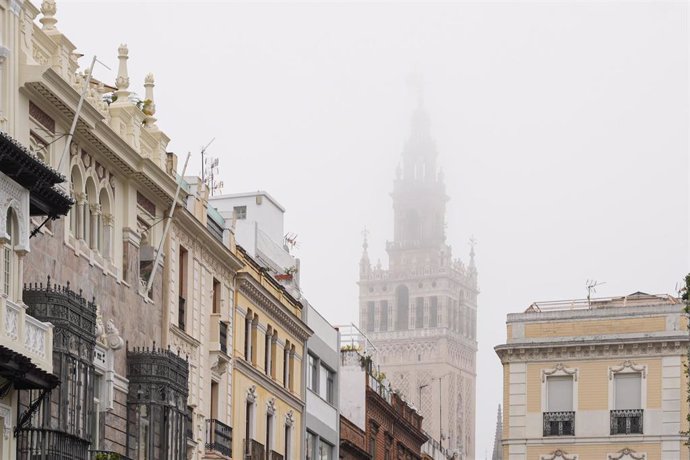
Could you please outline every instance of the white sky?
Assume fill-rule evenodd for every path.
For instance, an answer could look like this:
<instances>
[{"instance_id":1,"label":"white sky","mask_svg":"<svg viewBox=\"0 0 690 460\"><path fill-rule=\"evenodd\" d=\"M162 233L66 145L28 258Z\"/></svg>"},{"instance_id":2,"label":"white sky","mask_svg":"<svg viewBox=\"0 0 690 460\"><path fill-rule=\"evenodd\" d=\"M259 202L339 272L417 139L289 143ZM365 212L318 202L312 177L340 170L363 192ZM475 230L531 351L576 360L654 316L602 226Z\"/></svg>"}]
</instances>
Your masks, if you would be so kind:
<instances>
[{"instance_id":1,"label":"white sky","mask_svg":"<svg viewBox=\"0 0 690 460\"><path fill-rule=\"evenodd\" d=\"M505 340L505 314L525 309L534 300L584 298L587 278L604 282L597 295L623 295L637 290L671 294L688 268L688 8L685 2L590 2L362 3L142 3L58 1L58 26L89 59L94 53L115 71L118 43L129 43L131 89L142 95L144 74L155 72L158 125L173 138L169 148L181 155L193 151L193 173L200 172L199 148L215 137L209 153L219 157L226 193L266 189L287 208L286 230L299 234L303 289L312 303L335 324L356 319L357 293L356 281L363 226L370 228L370 257L386 262L385 241L392 238L392 208L389 194L415 100L406 82L412 70L424 74L425 97L448 186L448 234L456 255L467 258L469 236L478 238L477 261L480 276L477 417L477 459L492 447L496 408L501 399L501 365L492 348ZM114 73L100 68L95 76L114 82Z\"/></svg>"}]
</instances>

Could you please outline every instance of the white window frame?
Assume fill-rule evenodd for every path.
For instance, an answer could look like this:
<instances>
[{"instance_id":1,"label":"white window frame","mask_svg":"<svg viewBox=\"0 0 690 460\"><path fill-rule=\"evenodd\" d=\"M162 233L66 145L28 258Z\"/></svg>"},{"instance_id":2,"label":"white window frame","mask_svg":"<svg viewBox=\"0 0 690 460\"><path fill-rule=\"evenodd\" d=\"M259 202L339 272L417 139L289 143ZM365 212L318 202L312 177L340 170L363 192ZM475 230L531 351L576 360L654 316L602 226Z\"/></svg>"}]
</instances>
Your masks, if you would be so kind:
<instances>
[{"instance_id":1,"label":"white window frame","mask_svg":"<svg viewBox=\"0 0 690 460\"><path fill-rule=\"evenodd\" d=\"M615 409L615 381L614 376L618 374L641 374L641 395L640 408L645 412L647 408L647 383L648 365L639 365L629 360L627 360L617 366L608 366L608 403L609 411ZM646 423L646 416L642 421ZM643 427L643 433L645 429L647 428Z\"/></svg>"},{"instance_id":2,"label":"white window frame","mask_svg":"<svg viewBox=\"0 0 690 460\"><path fill-rule=\"evenodd\" d=\"M578 380L579 368L568 368L563 363L559 363L550 368L541 368L541 413L548 412L548 394L547 377L556 376L572 376L573 380L573 395L572 399L573 403L572 411L577 412L578 410Z\"/></svg>"}]
</instances>

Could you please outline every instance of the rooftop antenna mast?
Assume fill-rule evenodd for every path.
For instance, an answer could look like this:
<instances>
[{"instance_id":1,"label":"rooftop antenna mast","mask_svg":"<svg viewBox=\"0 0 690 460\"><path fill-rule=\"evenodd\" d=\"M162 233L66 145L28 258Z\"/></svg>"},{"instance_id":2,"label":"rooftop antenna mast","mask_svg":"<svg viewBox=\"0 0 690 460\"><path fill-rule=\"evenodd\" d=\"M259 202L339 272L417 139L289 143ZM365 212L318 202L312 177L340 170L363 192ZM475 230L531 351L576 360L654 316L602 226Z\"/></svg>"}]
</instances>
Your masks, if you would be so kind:
<instances>
[{"instance_id":1,"label":"rooftop antenna mast","mask_svg":"<svg viewBox=\"0 0 690 460\"><path fill-rule=\"evenodd\" d=\"M221 190L224 185L222 181L217 181L216 179L218 172L219 159L216 157L206 157L205 154L207 149L215 139L214 137L201 151L202 165L202 182L207 185L212 197L215 193L215 192Z\"/></svg>"},{"instance_id":2,"label":"rooftop antenna mast","mask_svg":"<svg viewBox=\"0 0 690 460\"><path fill-rule=\"evenodd\" d=\"M596 288L602 285L607 283L605 282L599 282L595 280L589 280L589 278L586 282L587 296L588 305L592 306L591 305L591 295L592 293L596 293Z\"/></svg>"}]
</instances>

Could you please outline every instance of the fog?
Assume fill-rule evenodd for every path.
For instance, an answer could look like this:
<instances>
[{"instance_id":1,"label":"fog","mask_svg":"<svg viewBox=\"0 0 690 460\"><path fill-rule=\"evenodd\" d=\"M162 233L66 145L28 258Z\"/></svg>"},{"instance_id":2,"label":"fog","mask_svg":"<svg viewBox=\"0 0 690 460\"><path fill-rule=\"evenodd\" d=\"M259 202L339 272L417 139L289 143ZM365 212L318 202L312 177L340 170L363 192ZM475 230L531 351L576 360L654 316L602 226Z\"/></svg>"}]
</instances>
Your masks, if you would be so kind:
<instances>
[{"instance_id":1,"label":"fog","mask_svg":"<svg viewBox=\"0 0 690 460\"><path fill-rule=\"evenodd\" d=\"M82 65L94 54L113 69L97 68L95 77L113 82L119 43L129 44L130 89L142 95L144 74L154 72L158 124L172 139L169 148L180 156L192 151L191 173L200 173L199 148L215 138L207 153L219 157L224 194L265 189L287 208L286 230L298 235L302 288L312 304L335 324L356 321L358 300L357 281L362 229L368 227L370 259L386 264L385 241L392 239L391 189L418 95L408 82L410 74L421 74L424 98L448 186L447 235L456 255L467 261L469 237L475 235L480 288L478 330L477 459L491 452L497 406L502 398L502 367L492 348L505 340L505 314L524 310L534 300L585 298L587 278L603 282L596 295L623 295L638 291L672 294L688 267L688 5L684 2L607 2L349 3L140 3L58 1L57 26L85 55Z\"/></svg>"}]
</instances>

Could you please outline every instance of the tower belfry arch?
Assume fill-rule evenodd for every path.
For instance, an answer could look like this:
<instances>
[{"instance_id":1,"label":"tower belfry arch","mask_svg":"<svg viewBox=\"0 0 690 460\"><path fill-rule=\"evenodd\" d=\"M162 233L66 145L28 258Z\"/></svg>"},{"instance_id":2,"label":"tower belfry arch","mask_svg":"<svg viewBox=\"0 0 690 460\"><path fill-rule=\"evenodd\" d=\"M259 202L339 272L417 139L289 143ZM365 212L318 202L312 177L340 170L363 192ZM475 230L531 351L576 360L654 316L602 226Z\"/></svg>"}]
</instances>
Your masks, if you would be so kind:
<instances>
[{"instance_id":1,"label":"tower belfry arch","mask_svg":"<svg viewBox=\"0 0 690 460\"><path fill-rule=\"evenodd\" d=\"M476 355L477 350L476 329L478 287L475 260L475 239L470 240L469 264L453 258L451 246L446 243L445 225L446 196L444 177L437 164L437 149L431 133L429 118L420 96L419 105L413 114L410 130L395 177L393 189L394 238L386 244L389 262L388 267L372 266L369 260L367 234L364 233L363 255L360 261L359 298L359 326L377 347L378 363L394 387L400 390L408 402L419 408L424 418L423 427L427 433L464 459L474 459Z\"/></svg>"}]
</instances>

